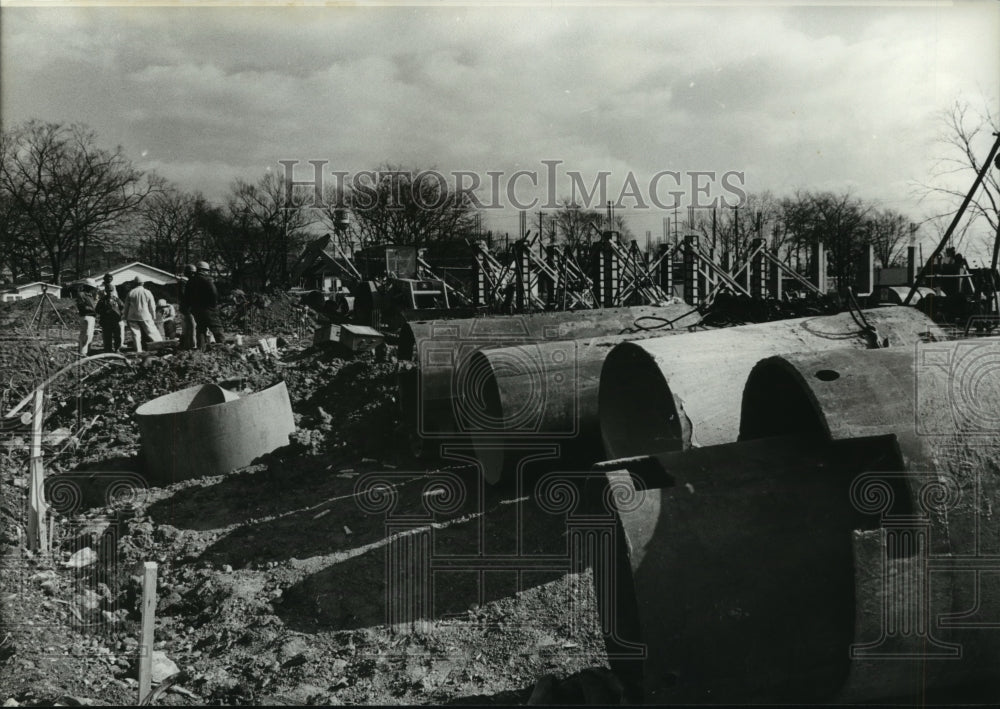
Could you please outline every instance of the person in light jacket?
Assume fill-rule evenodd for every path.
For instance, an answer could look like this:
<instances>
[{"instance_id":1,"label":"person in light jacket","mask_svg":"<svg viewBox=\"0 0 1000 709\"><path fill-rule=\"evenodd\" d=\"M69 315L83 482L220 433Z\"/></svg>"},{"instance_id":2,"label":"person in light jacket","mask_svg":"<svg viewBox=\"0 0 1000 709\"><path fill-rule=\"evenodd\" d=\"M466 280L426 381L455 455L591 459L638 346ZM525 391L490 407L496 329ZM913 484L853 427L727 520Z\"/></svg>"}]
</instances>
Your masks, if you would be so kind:
<instances>
[{"instance_id":1,"label":"person in light jacket","mask_svg":"<svg viewBox=\"0 0 1000 709\"><path fill-rule=\"evenodd\" d=\"M86 357L89 353L89 348L93 341L97 313L96 308L96 298L97 282L88 278L77 288L74 295L80 318L80 328L78 342L80 356Z\"/></svg>"},{"instance_id":2,"label":"person in light jacket","mask_svg":"<svg viewBox=\"0 0 1000 709\"><path fill-rule=\"evenodd\" d=\"M175 312L174 306L170 304L164 299L157 300L156 315L156 324L161 335L166 339L173 339L176 333Z\"/></svg>"},{"instance_id":3,"label":"person in light jacket","mask_svg":"<svg viewBox=\"0 0 1000 709\"><path fill-rule=\"evenodd\" d=\"M142 352L142 338L144 334L150 342L161 342L162 338L155 325L155 300L150 291L145 288L140 277L136 276L134 280L134 285L126 297L124 317L133 335L137 354Z\"/></svg>"}]
</instances>

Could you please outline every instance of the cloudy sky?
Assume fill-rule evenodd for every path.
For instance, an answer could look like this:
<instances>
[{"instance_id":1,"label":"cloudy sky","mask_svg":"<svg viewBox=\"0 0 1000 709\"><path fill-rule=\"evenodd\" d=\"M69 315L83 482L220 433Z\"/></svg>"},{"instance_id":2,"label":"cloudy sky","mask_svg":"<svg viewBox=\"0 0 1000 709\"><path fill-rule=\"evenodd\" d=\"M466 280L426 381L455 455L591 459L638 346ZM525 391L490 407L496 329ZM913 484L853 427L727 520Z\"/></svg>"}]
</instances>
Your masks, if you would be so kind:
<instances>
[{"instance_id":1,"label":"cloudy sky","mask_svg":"<svg viewBox=\"0 0 1000 709\"><path fill-rule=\"evenodd\" d=\"M919 221L931 208L917 201L914 184L925 179L939 147L940 113L959 99L997 112L1000 77L1000 5L991 3L834 6L771 4L488 7L4 7L0 11L0 107L4 127L30 119L87 123L107 146L119 144L141 167L154 170L181 186L220 200L235 177L254 179L284 160L301 160L297 179L312 176L307 160L327 160L329 170L357 171L391 163L450 171L503 171L505 180L518 169L540 172L537 194L525 178L518 181L518 199L570 194L565 171L578 171L589 185L601 171L610 172L609 195L613 199L630 173L644 192L652 175L662 171L743 171L747 190L784 194L798 189L851 190L860 197L879 199ZM663 210L630 210L628 218L635 234L662 231ZM516 232L517 211L510 209L490 211L488 225ZM543 160L559 160L557 187L547 185ZM658 189L678 189L667 178Z\"/></svg>"}]
</instances>

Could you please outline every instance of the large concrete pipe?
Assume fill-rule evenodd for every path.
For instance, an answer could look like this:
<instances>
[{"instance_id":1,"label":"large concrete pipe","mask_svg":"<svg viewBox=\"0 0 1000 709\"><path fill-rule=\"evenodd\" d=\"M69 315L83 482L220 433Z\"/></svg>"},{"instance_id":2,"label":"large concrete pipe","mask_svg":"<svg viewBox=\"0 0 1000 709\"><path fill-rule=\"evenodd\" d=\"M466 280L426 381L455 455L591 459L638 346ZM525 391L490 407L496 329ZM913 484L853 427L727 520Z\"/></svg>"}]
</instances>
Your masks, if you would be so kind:
<instances>
[{"instance_id":1,"label":"large concrete pipe","mask_svg":"<svg viewBox=\"0 0 1000 709\"><path fill-rule=\"evenodd\" d=\"M653 703L784 702L864 702L888 698L949 700L948 687L990 687L995 701L1000 672L1000 518L994 512L1000 502L1000 339L928 344L910 348L801 354L763 360L749 375L743 398L739 442L633 459L605 475L604 484L591 491L587 520L609 539L594 561L598 606L612 668L628 683L635 700ZM600 507L611 511L612 526L601 525Z\"/></svg>"},{"instance_id":2,"label":"large concrete pipe","mask_svg":"<svg viewBox=\"0 0 1000 709\"><path fill-rule=\"evenodd\" d=\"M139 427L146 472L152 482L162 485L194 477L221 474L250 464L260 456L288 444L290 435L295 429L288 392L284 381L274 386L242 397L217 385L194 386L156 398L138 407L135 416Z\"/></svg>"},{"instance_id":3,"label":"large concrete pipe","mask_svg":"<svg viewBox=\"0 0 1000 709\"><path fill-rule=\"evenodd\" d=\"M867 339L848 314L770 323L687 334L679 339L669 336L690 331L686 329L661 330L625 335L490 348L475 352L458 368L453 406L462 429L471 432L476 456L488 481L495 483L512 476L528 445L557 444L559 465L587 465L602 457L599 390L604 392L609 353L624 350L626 362L633 346L643 353L664 351L680 360L670 370L681 377L681 392L688 393L687 382L698 391L690 407L696 416L706 404L711 407L701 420L704 427L732 442L738 432L739 392L752 365L764 355L780 352L866 346ZM672 439L664 440L659 429L664 407L661 380L647 383L650 367L643 361L633 369L623 364L605 395L613 403L609 429L615 434L649 435L643 449L609 450L613 457L669 450L677 444ZM944 334L922 314L912 309L894 308L871 311L869 321L892 344L912 344L922 337L944 338ZM673 418L682 428L666 430L671 434L690 435L690 426L686 418Z\"/></svg>"},{"instance_id":4,"label":"large concrete pipe","mask_svg":"<svg viewBox=\"0 0 1000 709\"><path fill-rule=\"evenodd\" d=\"M413 359L417 367L400 369L398 382L402 418L410 431L415 453L426 452L449 440L468 441L468 435L460 431L457 425L455 401L459 387L457 373L460 364L477 351L488 348L616 334L671 322L674 329L696 324L701 316L689 306L681 304L665 307L642 306L638 307L552 312L507 316L410 322L401 331L398 351L400 360Z\"/></svg>"},{"instance_id":5,"label":"large concrete pipe","mask_svg":"<svg viewBox=\"0 0 1000 709\"><path fill-rule=\"evenodd\" d=\"M601 434L608 458L618 458L735 441L738 434L740 394L749 372L759 359L779 354L870 347L870 339L850 313L794 319L694 333L684 338L658 338L620 344L608 354L601 372L598 399ZM917 309L897 306L862 311L869 324L874 327L881 345L887 340L890 347L908 346L921 341L946 340L945 332Z\"/></svg>"},{"instance_id":6,"label":"large concrete pipe","mask_svg":"<svg viewBox=\"0 0 1000 709\"><path fill-rule=\"evenodd\" d=\"M457 394L454 404L460 428L470 433L476 458L488 483L497 484L514 478L517 464L523 460L526 445L550 443L559 445L548 460L563 466L588 466L603 455L598 422L598 385L603 364L611 348L625 341L691 333L687 328L489 348L472 353L457 371Z\"/></svg>"},{"instance_id":7,"label":"large concrete pipe","mask_svg":"<svg viewBox=\"0 0 1000 709\"><path fill-rule=\"evenodd\" d=\"M511 344L612 334L636 328L636 322L646 318L653 318L646 325L656 325L655 319L673 320L688 313L687 325L701 319L688 304L662 307L648 306L560 311L453 319L430 319L407 322L399 331L398 358L420 361L418 355L426 349L426 345L453 342L484 341L488 343Z\"/></svg>"}]
</instances>

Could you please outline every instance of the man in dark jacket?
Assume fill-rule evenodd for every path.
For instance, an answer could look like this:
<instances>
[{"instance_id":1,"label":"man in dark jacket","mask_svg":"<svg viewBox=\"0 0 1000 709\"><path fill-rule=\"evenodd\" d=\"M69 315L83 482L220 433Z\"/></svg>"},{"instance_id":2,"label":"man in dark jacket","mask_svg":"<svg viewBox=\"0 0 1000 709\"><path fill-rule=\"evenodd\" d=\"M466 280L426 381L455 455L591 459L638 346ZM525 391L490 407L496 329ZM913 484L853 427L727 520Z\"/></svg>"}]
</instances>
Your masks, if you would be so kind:
<instances>
[{"instance_id":1,"label":"man in dark jacket","mask_svg":"<svg viewBox=\"0 0 1000 709\"><path fill-rule=\"evenodd\" d=\"M104 281L104 288L98 299L96 309L102 332L104 348L104 352L114 352L120 350L123 344L124 322L121 317L124 309L123 301L119 298L114 287L110 274L106 274Z\"/></svg>"},{"instance_id":2,"label":"man in dark jacket","mask_svg":"<svg viewBox=\"0 0 1000 709\"><path fill-rule=\"evenodd\" d=\"M196 264L197 272L190 277L185 288L185 300L196 323L197 344L200 349L206 350L208 345L207 332L211 331L216 342L220 344L224 342L218 311L218 293L215 285L209 274L210 267L207 262L201 261Z\"/></svg>"},{"instance_id":3,"label":"man in dark jacket","mask_svg":"<svg viewBox=\"0 0 1000 709\"><path fill-rule=\"evenodd\" d=\"M197 271L195 265L189 264L184 267L183 277L178 280L178 308L181 315L181 321L182 329L180 339L180 349L193 349L196 345L195 335L196 325L188 299L187 285L190 279Z\"/></svg>"}]
</instances>

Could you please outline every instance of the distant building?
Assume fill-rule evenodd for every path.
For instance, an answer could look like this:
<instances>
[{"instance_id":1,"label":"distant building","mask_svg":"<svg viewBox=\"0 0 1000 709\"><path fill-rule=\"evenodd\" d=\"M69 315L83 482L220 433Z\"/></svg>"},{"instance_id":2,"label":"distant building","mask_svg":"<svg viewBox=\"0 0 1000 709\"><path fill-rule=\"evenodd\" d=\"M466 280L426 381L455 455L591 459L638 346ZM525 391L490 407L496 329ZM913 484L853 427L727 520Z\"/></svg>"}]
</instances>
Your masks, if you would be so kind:
<instances>
[{"instance_id":1,"label":"distant building","mask_svg":"<svg viewBox=\"0 0 1000 709\"><path fill-rule=\"evenodd\" d=\"M350 267L341 254L333 255L329 250L332 239L332 234L327 234L307 244L290 270L292 283L297 287L309 290L319 290L325 292L336 292L342 284L342 279L352 275Z\"/></svg>"},{"instance_id":2,"label":"distant building","mask_svg":"<svg viewBox=\"0 0 1000 709\"><path fill-rule=\"evenodd\" d=\"M910 268L903 266L901 267L892 267L876 269L875 273L876 277L876 287L893 287L911 285L911 279Z\"/></svg>"},{"instance_id":3,"label":"distant building","mask_svg":"<svg viewBox=\"0 0 1000 709\"><path fill-rule=\"evenodd\" d=\"M39 296L45 291L54 298L59 298L61 289L60 286L39 281L9 287L0 293L0 302L10 302L28 299Z\"/></svg>"},{"instance_id":4,"label":"distant building","mask_svg":"<svg viewBox=\"0 0 1000 709\"><path fill-rule=\"evenodd\" d=\"M145 282L160 286L171 286L178 282L177 276L161 269L138 262L133 262L125 265L110 269L102 273L97 273L90 276L100 281L105 273L111 273L113 286L118 286L133 281L137 275Z\"/></svg>"}]
</instances>

